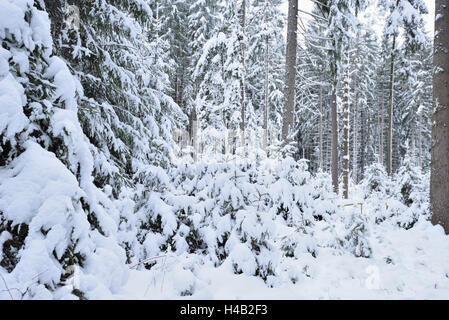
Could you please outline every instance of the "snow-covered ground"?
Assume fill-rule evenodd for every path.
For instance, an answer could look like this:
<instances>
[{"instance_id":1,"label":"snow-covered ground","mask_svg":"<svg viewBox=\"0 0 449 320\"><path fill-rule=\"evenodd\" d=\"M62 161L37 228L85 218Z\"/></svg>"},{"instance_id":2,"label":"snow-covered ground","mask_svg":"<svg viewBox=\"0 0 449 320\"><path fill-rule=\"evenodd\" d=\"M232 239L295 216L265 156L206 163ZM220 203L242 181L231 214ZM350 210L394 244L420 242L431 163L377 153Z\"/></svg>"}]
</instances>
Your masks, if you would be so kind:
<instances>
[{"instance_id":1,"label":"snow-covered ground","mask_svg":"<svg viewBox=\"0 0 449 320\"><path fill-rule=\"evenodd\" d=\"M120 299L291 299L449 299L449 242L440 229L432 227L429 222L419 224L419 228L407 231L396 229L387 234L388 228L378 228L370 239L374 247L374 257L368 259L345 255L335 255L330 252L323 251L319 257L292 262L290 268L301 268L307 265L310 274L306 273L294 284L287 280L281 281L272 288L268 287L261 279L251 276L234 274L226 264L216 268L209 263L197 263L192 273L180 267L180 265L189 263L189 257L184 256L167 258L151 270L140 271L132 270L128 281L121 294L114 297ZM192 296L179 296L179 292L193 286L195 290ZM396 257L393 261L387 262L390 256Z\"/></svg>"}]
</instances>

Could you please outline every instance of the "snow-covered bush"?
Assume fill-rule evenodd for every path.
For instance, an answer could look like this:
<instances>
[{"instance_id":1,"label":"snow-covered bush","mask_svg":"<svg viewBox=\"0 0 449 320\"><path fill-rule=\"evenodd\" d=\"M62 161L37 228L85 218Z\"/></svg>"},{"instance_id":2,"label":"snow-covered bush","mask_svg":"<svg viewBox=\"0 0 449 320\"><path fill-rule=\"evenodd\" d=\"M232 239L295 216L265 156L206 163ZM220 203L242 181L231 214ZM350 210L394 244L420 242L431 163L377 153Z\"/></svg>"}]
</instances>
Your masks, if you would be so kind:
<instances>
[{"instance_id":1,"label":"snow-covered bush","mask_svg":"<svg viewBox=\"0 0 449 320\"><path fill-rule=\"evenodd\" d=\"M183 234L190 251L207 253L215 264L219 265L228 259L232 262L235 272L241 272L251 275L258 275L265 279L274 272L276 261L275 249L270 239L274 231L273 217L268 211L267 207L268 203L266 187L262 183L254 165L245 160L238 160L228 163L201 163L190 166L179 166L174 179L179 194L188 193L184 196L172 196L169 200L175 207L180 221L185 229Z\"/></svg>"},{"instance_id":2,"label":"snow-covered bush","mask_svg":"<svg viewBox=\"0 0 449 320\"><path fill-rule=\"evenodd\" d=\"M391 192L391 182L382 164L375 162L368 167L366 171L365 176L361 184L364 186L365 194L365 198L368 198L371 194L375 193L379 193L383 195L389 195Z\"/></svg>"},{"instance_id":3,"label":"snow-covered bush","mask_svg":"<svg viewBox=\"0 0 449 320\"><path fill-rule=\"evenodd\" d=\"M347 232L344 238L343 246L347 249L357 257L362 257L367 258L371 256L372 252L369 242L367 239L369 235L368 227L369 223L368 219L359 213L354 213L354 211L347 220L345 228L346 227Z\"/></svg>"},{"instance_id":4,"label":"snow-covered bush","mask_svg":"<svg viewBox=\"0 0 449 320\"><path fill-rule=\"evenodd\" d=\"M395 184L395 194L398 200L406 206L402 212L397 216L397 223L402 227L407 229L412 227L418 220L419 216L428 214L429 201L428 197L429 191L429 180L414 163L414 160L408 152L405 157L402 165L399 169L394 178Z\"/></svg>"}]
</instances>

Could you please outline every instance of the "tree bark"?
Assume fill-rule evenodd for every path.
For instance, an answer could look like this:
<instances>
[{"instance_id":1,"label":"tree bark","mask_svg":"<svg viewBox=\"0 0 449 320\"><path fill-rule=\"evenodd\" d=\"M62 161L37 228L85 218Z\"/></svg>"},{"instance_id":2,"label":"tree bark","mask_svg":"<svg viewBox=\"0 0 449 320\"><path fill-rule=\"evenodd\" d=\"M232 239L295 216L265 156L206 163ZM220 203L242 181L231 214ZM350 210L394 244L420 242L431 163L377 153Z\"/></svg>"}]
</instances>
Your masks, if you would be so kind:
<instances>
[{"instance_id":1,"label":"tree bark","mask_svg":"<svg viewBox=\"0 0 449 320\"><path fill-rule=\"evenodd\" d=\"M393 99L394 65L395 53L396 39L396 35L393 35L392 50L391 54L390 69L389 97L388 116L388 121L387 144L386 156L387 164L387 174L391 177L392 171L392 145L393 115Z\"/></svg>"},{"instance_id":2,"label":"tree bark","mask_svg":"<svg viewBox=\"0 0 449 320\"><path fill-rule=\"evenodd\" d=\"M361 131L361 138L360 136L361 142L361 146L360 161L361 167L360 165L361 173L361 179L364 179L365 168L365 164L366 152L365 153L366 145L365 127L364 125L365 121L364 112L362 108L360 114L360 115Z\"/></svg>"},{"instance_id":3,"label":"tree bark","mask_svg":"<svg viewBox=\"0 0 449 320\"><path fill-rule=\"evenodd\" d=\"M379 146L380 150L379 157L379 163L383 165L384 165L384 131L385 127L384 122L384 92L382 87L381 102L380 122L380 137Z\"/></svg>"},{"instance_id":4,"label":"tree bark","mask_svg":"<svg viewBox=\"0 0 449 320\"><path fill-rule=\"evenodd\" d=\"M344 57L344 77L343 88L344 92L343 101L343 110L344 108L343 123L344 126L343 131L343 184L344 186L343 195L346 200L349 196L349 65L348 48L345 48Z\"/></svg>"},{"instance_id":5,"label":"tree bark","mask_svg":"<svg viewBox=\"0 0 449 320\"><path fill-rule=\"evenodd\" d=\"M264 90L264 122L263 127L264 131L263 138L263 149L266 153L268 157L268 152L267 147L268 143L267 139L268 135L268 94L269 96L268 89L269 67L269 36L266 36L265 43L265 69Z\"/></svg>"},{"instance_id":6,"label":"tree bark","mask_svg":"<svg viewBox=\"0 0 449 320\"><path fill-rule=\"evenodd\" d=\"M245 77L245 71L244 73L245 65L245 51L244 38L246 18L246 0L242 0L242 4L241 11L242 9L241 17L241 21L242 37L240 45L241 53L241 60L242 70L240 78L241 102L241 121L240 125L241 135L241 143L242 147L245 146Z\"/></svg>"},{"instance_id":7,"label":"tree bark","mask_svg":"<svg viewBox=\"0 0 449 320\"><path fill-rule=\"evenodd\" d=\"M432 223L442 225L446 233L449 234L449 128L449 5L447 0L436 0L434 56L433 95L434 110L432 118L433 122L432 133L432 150L430 192L430 199L432 218Z\"/></svg>"},{"instance_id":8,"label":"tree bark","mask_svg":"<svg viewBox=\"0 0 449 320\"><path fill-rule=\"evenodd\" d=\"M359 95L358 90L355 95L354 108L354 113L353 134L353 179L355 183L358 183L358 119L358 99ZM355 85L356 91L358 87L357 81Z\"/></svg>"},{"instance_id":9,"label":"tree bark","mask_svg":"<svg viewBox=\"0 0 449 320\"><path fill-rule=\"evenodd\" d=\"M331 115L332 121L332 135L331 168L331 172L333 188L334 192L338 194L339 189L338 182L338 135L337 112L337 106L336 85L333 86L331 97Z\"/></svg>"},{"instance_id":10,"label":"tree bark","mask_svg":"<svg viewBox=\"0 0 449 320\"><path fill-rule=\"evenodd\" d=\"M418 116L418 165L422 170L422 111L421 111Z\"/></svg>"},{"instance_id":11,"label":"tree bark","mask_svg":"<svg viewBox=\"0 0 449 320\"><path fill-rule=\"evenodd\" d=\"M297 33L297 22L298 0L288 0L288 16L287 37L286 60L285 92L285 102L283 118L282 135L283 145L289 144L289 135L293 129L294 123L295 86L296 68Z\"/></svg>"},{"instance_id":12,"label":"tree bark","mask_svg":"<svg viewBox=\"0 0 449 320\"><path fill-rule=\"evenodd\" d=\"M197 116L195 108L192 107L189 117L189 125L190 143L193 148L193 152L192 156L195 163L197 160L198 149L197 138L198 124L197 120Z\"/></svg>"},{"instance_id":13,"label":"tree bark","mask_svg":"<svg viewBox=\"0 0 449 320\"><path fill-rule=\"evenodd\" d=\"M322 75L320 72L320 83L319 102L319 110L320 114L319 121L319 168L322 172L323 170L323 110L322 91L322 83L321 85L322 79Z\"/></svg>"}]
</instances>

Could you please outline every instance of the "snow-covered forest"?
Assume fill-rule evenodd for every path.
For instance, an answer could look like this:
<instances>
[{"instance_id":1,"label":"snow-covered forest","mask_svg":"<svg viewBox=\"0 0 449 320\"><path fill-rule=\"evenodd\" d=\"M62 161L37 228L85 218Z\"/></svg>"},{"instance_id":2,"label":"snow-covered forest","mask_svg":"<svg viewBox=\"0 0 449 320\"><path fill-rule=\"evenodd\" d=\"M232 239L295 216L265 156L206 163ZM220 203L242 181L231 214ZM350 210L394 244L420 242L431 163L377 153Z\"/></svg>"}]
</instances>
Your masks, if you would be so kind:
<instances>
[{"instance_id":1,"label":"snow-covered forest","mask_svg":"<svg viewBox=\"0 0 449 320\"><path fill-rule=\"evenodd\" d=\"M449 14L448 0L435 0L435 13L427 0L0 0L0 249L0 299L449 299Z\"/></svg>"}]
</instances>

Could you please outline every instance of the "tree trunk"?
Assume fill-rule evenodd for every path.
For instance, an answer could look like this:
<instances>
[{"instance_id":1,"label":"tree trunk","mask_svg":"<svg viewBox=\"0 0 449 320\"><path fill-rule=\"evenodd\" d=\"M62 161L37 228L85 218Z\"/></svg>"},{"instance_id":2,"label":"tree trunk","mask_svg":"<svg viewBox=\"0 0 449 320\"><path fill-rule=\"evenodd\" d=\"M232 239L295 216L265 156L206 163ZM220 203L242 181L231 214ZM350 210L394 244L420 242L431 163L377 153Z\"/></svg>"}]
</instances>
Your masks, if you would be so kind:
<instances>
[{"instance_id":1,"label":"tree trunk","mask_svg":"<svg viewBox=\"0 0 449 320\"><path fill-rule=\"evenodd\" d=\"M344 91L343 102L344 116L343 123L344 127L343 136L343 182L344 186L343 195L346 200L349 196L349 65L348 48L346 48L344 55L344 78L343 87Z\"/></svg>"},{"instance_id":2,"label":"tree trunk","mask_svg":"<svg viewBox=\"0 0 449 320\"><path fill-rule=\"evenodd\" d=\"M362 109L360 113L361 133L361 152L360 156L361 162L361 179L365 178L364 177L365 169L365 160L366 156L365 153L366 145L365 126L364 127L365 119L363 109Z\"/></svg>"},{"instance_id":3,"label":"tree trunk","mask_svg":"<svg viewBox=\"0 0 449 320\"><path fill-rule=\"evenodd\" d=\"M415 165L418 163L415 163L416 157L416 123L412 123L411 143L411 153L413 161L413 165Z\"/></svg>"},{"instance_id":4,"label":"tree trunk","mask_svg":"<svg viewBox=\"0 0 449 320\"><path fill-rule=\"evenodd\" d=\"M422 170L422 111L421 111L418 116L418 165Z\"/></svg>"},{"instance_id":5,"label":"tree trunk","mask_svg":"<svg viewBox=\"0 0 449 320\"><path fill-rule=\"evenodd\" d=\"M387 151L386 149L387 155L387 172L390 177L392 173L392 144L393 116L393 102L394 68L395 50L396 42L396 37L397 36L393 35L392 50L391 54L390 69L389 97L388 116L388 121L387 144Z\"/></svg>"},{"instance_id":6,"label":"tree trunk","mask_svg":"<svg viewBox=\"0 0 449 320\"><path fill-rule=\"evenodd\" d=\"M359 96L358 90L355 95L354 108L354 113L353 134L353 179L355 183L358 183L358 94ZM357 81L355 85L356 91L358 86Z\"/></svg>"},{"instance_id":7,"label":"tree trunk","mask_svg":"<svg viewBox=\"0 0 449 320\"><path fill-rule=\"evenodd\" d=\"M332 129L332 148L331 171L333 188L334 192L338 194L339 189L338 182L338 135L337 112L337 105L336 86L335 84L332 90L331 101L331 107Z\"/></svg>"},{"instance_id":8,"label":"tree trunk","mask_svg":"<svg viewBox=\"0 0 449 320\"><path fill-rule=\"evenodd\" d=\"M242 147L245 146L245 77L245 71L244 73L245 65L245 54L244 35L245 31L246 13L246 0L242 0L242 4L241 11L242 9L241 17L242 39L240 44L241 54L241 60L242 70L240 79L241 101L241 121L240 125L241 135L241 143Z\"/></svg>"},{"instance_id":9,"label":"tree trunk","mask_svg":"<svg viewBox=\"0 0 449 320\"><path fill-rule=\"evenodd\" d=\"M266 153L268 157L268 152L267 147L268 143L267 139L268 135L268 94L269 96L268 90L269 68L269 36L266 36L265 43L265 69L264 90L264 120L263 127L264 131L263 138L263 149Z\"/></svg>"},{"instance_id":10,"label":"tree trunk","mask_svg":"<svg viewBox=\"0 0 449 320\"><path fill-rule=\"evenodd\" d=\"M178 91L178 103L179 107L183 108L184 96L185 78L185 62L183 59L180 73L180 85Z\"/></svg>"},{"instance_id":11,"label":"tree trunk","mask_svg":"<svg viewBox=\"0 0 449 320\"><path fill-rule=\"evenodd\" d=\"M322 79L322 75L320 72L320 83L319 102L319 110L320 114L319 121L319 168L322 172L323 170L323 111L322 92L322 83L321 85Z\"/></svg>"},{"instance_id":12,"label":"tree trunk","mask_svg":"<svg viewBox=\"0 0 449 320\"><path fill-rule=\"evenodd\" d=\"M433 78L434 98L434 105L432 135L432 154L431 167L430 198L432 217L432 223L442 225L446 233L449 234L449 132L449 6L446 0L436 0L436 5L434 59L434 68L435 72Z\"/></svg>"},{"instance_id":13,"label":"tree trunk","mask_svg":"<svg viewBox=\"0 0 449 320\"><path fill-rule=\"evenodd\" d=\"M384 122L385 117L384 116L384 92L382 87L381 102L381 107L380 118L381 116L380 123L380 143L379 141L380 146L379 163L383 165L384 165L384 131L385 127Z\"/></svg>"},{"instance_id":14,"label":"tree trunk","mask_svg":"<svg viewBox=\"0 0 449 320\"><path fill-rule=\"evenodd\" d=\"M358 100L359 96L358 85L358 79L356 76L354 86L355 93L354 106L354 111L353 134L353 179L356 184L358 181ZM356 56L359 57L359 37L360 33L359 30L359 26L357 26L357 30L356 41L357 49ZM357 1L355 11L355 16L357 19L358 15L359 4ZM357 63L355 66L356 70L358 68Z\"/></svg>"},{"instance_id":15,"label":"tree trunk","mask_svg":"<svg viewBox=\"0 0 449 320\"><path fill-rule=\"evenodd\" d=\"M288 0L288 16L287 37L286 60L285 92L285 102L283 118L282 134L283 146L289 143L290 134L293 129L294 123L295 86L296 68L297 33L297 22L298 0Z\"/></svg>"},{"instance_id":16,"label":"tree trunk","mask_svg":"<svg viewBox=\"0 0 449 320\"><path fill-rule=\"evenodd\" d=\"M193 148L193 152L192 156L194 161L196 162L197 160L198 149L197 136L198 127L197 116L195 108L192 107L189 118L190 143Z\"/></svg>"}]
</instances>

